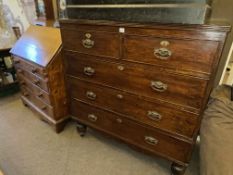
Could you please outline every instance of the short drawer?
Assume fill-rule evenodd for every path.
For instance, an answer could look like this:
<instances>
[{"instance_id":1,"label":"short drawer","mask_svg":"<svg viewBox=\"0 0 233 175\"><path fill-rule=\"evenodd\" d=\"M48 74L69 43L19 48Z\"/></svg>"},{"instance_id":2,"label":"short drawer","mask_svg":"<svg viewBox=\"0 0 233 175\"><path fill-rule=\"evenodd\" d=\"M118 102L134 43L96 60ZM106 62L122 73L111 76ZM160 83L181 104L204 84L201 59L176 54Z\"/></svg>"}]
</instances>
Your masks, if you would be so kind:
<instances>
[{"instance_id":1,"label":"short drawer","mask_svg":"<svg viewBox=\"0 0 233 175\"><path fill-rule=\"evenodd\" d=\"M63 43L64 49L76 51L82 53L99 56L110 57L115 58L119 58L120 50L120 37L118 33L112 33L97 31L96 32L94 28L90 28L90 30L84 31L75 30L71 29L63 29L62 32Z\"/></svg>"},{"instance_id":2,"label":"short drawer","mask_svg":"<svg viewBox=\"0 0 233 175\"><path fill-rule=\"evenodd\" d=\"M180 75L169 72L159 67L151 66L147 66L138 64L128 63L124 63L104 62L93 58L86 55L70 54L66 54L67 73L71 75L97 83L102 84L120 89L125 90L132 93L142 95L150 98L163 100L169 102L180 105L187 106L197 109L201 109L202 99L205 94L205 90L207 85L207 81L205 80L193 77Z\"/></svg>"},{"instance_id":3,"label":"short drawer","mask_svg":"<svg viewBox=\"0 0 233 175\"><path fill-rule=\"evenodd\" d=\"M175 159L183 162L187 162L188 153L192 146L190 143L178 140L170 136L161 133L155 130L145 127L130 120L96 108L87 105L83 103L72 100L71 103L71 114L78 120L92 127L108 133L127 142L143 149L145 149L155 154L158 154L162 156L171 158L173 160Z\"/></svg>"},{"instance_id":4,"label":"short drawer","mask_svg":"<svg viewBox=\"0 0 233 175\"><path fill-rule=\"evenodd\" d=\"M48 79L46 78L47 79L42 79L35 75L25 70L20 68L16 68L18 77L21 78L21 77L27 80L38 87L46 91L46 92L50 92L49 91Z\"/></svg>"},{"instance_id":5,"label":"short drawer","mask_svg":"<svg viewBox=\"0 0 233 175\"><path fill-rule=\"evenodd\" d=\"M90 104L124 115L126 115L136 121L141 122L160 129L175 134L182 135L189 138L193 138L196 126L198 122L198 116L194 114L180 110L173 105L169 105L168 103L162 103L158 101L151 102L134 95L121 91L103 86L98 85L85 81L80 80L76 78L67 77L67 81L68 85L68 90L71 97Z\"/></svg>"},{"instance_id":6,"label":"short drawer","mask_svg":"<svg viewBox=\"0 0 233 175\"><path fill-rule=\"evenodd\" d=\"M21 87L30 89L33 93L36 96L40 99L47 104L51 105L50 97L49 94L37 86L33 84L24 78L23 77L19 77L19 79Z\"/></svg>"},{"instance_id":7,"label":"short drawer","mask_svg":"<svg viewBox=\"0 0 233 175\"><path fill-rule=\"evenodd\" d=\"M124 60L150 64L159 65L166 67L172 68L176 70L188 71L193 72L200 72L210 74L212 68L212 64L216 56L217 51L218 47L218 42L212 41L190 40L167 39L161 38L150 37L130 36L125 35L124 44Z\"/></svg>"},{"instance_id":8,"label":"short drawer","mask_svg":"<svg viewBox=\"0 0 233 175\"><path fill-rule=\"evenodd\" d=\"M16 68L23 69L42 78L46 78L47 76L47 71L44 69L40 67L30 63L20 58L21 57L14 56L14 64Z\"/></svg>"},{"instance_id":9,"label":"short drawer","mask_svg":"<svg viewBox=\"0 0 233 175\"><path fill-rule=\"evenodd\" d=\"M32 91L25 87L21 87L21 91L23 96L30 101L41 111L45 114L53 118L54 118L53 108L49 105L48 105L45 103L34 94L33 93Z\"/></svg>"}]
</instances>

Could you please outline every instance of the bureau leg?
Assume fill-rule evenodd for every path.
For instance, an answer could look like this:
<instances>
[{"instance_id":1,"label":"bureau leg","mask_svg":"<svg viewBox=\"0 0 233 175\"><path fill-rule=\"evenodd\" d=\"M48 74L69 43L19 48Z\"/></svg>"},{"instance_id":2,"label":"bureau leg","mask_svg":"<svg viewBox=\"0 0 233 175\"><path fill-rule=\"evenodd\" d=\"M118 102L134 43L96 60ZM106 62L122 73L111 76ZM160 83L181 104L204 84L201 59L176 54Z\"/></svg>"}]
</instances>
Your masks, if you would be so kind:
<instances>
[{"instance_id":1,"label":"bureau leg","mask_svg":"<svg viewBox=\"0 0 233 175\"><path fill-rule=\"evenodd\" d=\"M55 125L54 128L56 133L58 134L63 131L66 125L67 121L67 120L64 121Z\"/></svg>"},{"instance_id":2,"label":"bureau leg","mask_svg":"<svg viewBox=\"0 0 233 175\"><path fill-rule=\"evenodd\" d=\"M172 163L171 168L171 170L172 174L170 175L183 175L185 173L186 167L186 166L181 165L174 163Z\"/></svg>"},{"instance_id":3,"label":"bureau leg","mask_svg":"<svg viewBox=\"0 0 233 175\"><path fill-rule=\"evenodd\" d=\"M78 121L76 125L77 129L77 130L80 136L83 137L85 136L87 130L87 126L83 124L82 124L79 122Z\"/></svg>"}]
</instances>

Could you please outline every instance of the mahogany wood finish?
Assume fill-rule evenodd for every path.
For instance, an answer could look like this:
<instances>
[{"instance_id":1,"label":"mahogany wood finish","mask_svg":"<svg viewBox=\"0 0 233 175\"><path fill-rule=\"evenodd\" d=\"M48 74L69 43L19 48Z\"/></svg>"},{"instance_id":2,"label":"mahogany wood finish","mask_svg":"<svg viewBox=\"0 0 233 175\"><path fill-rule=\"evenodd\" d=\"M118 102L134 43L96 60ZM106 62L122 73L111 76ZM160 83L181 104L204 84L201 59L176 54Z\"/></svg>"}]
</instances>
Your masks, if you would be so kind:
<instances>
[{"instance_id":1,"label":"mahogany wood finish","mask_svg":"<svg viewBox=\"0 0 233 175\"><path fill-rule=\"evenodd\" d=\"M14 58L14 62L17 72L18 77L21 87L21 91L22 93L21 98L24 104L29 107L40 115L43 121L45 121L53 127L57 133L61 132L63 130L68 119L68 113L67 101L64 77L64 71L61 52L61 39L59 29L45 27L31 26L26 32L18 41L11 51Z\"/></svg>"},{"instance_id":2,"label":"mahogany wood finish","mask_svg":"<svg viewBox=\"0 0 233 175\"><path fill-rule=\"evenodd\" d=\"M213 82L226 36L230 28L226 26L204 25L186 25L154 24L150 25L101 21L77 20L60 20L62 37L64 44L64 56L66 71L66 80L69 103L69 112L78 123L77 128L83 137L88 126L114 137L147 153L161 156L172 161L171 171L175 175L183 174L190 160L199 129L203 112L213 86Z\"/></svg>"}]
</instances>

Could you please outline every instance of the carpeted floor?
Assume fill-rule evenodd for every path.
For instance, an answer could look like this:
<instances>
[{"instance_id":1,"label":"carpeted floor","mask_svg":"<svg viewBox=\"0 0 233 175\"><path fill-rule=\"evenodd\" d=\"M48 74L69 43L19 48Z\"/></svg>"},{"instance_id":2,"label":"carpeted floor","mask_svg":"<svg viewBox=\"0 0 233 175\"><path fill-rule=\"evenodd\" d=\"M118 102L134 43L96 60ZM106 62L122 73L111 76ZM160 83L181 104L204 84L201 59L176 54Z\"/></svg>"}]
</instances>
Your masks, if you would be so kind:
<instances>
[{"instance_id":1,"label":"carpeted floor","mask_svg":"<svg viewBox=\"0 0 233 175\"><path fill-rule=\"evenodd\" d=\"M125 145L113 140L105 138L95 131L89 130L87 135L83 138L80 138L76 131L75 124L70 122L61 134L57 134L45 123L39 120L34 113L24 107L19 99L19 95L15 95L7 98L0 99L0 168L4 173L4 175L170 175L170 163L167 161L157 157L146 156L131 149ZM193 156L192 162L185 174L186 175L199 175L199 168L198 147Z\"/></svg>"}]
</instances>

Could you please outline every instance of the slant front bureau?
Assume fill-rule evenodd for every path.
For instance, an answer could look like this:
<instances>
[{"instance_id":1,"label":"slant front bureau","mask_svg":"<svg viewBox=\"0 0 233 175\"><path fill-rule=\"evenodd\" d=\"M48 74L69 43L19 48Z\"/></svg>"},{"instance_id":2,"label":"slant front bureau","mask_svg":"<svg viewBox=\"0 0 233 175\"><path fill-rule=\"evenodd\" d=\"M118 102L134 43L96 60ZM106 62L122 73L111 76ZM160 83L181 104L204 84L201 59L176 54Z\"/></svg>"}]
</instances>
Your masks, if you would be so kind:
<instances>
[{"instance_id":1,"label":"slant front bureau","mask_svg":"<svg viewBox=\"0 0 233 175\"><path fill-rule=\"evenodd\" d=\"M63 129L68 118L67 111L67 105L65 85L64 78L64 70L62 61L61 48L61 41L60 30L55 28L43 27L35 26L31 26L23 35L17 42L11 51L14 58L14 62L17 72L18 79L20 83L21 91L21 98L24 104L28 107L37 112L41 116L43 120L47 122L54 128L56 132L61 132Z\"/></svg>"},{"instance_id":2,"label":"slant front bureau","mask_svg":"<svg viewBox=\"0 0 233 175\"><path fill-rule=\"evenodd\" d=\"M190 160L197 136L203 111L205 107L210 93L227 32L229 28L225 27L206 25L162 25L158 24L148 25L125 23L119 23L103 21L71 20L61 20L61 29L64 48L64 57L66 69L66 78L69 100L69 112L78 123L77 128L82 137L88 126L108 134L125 142L147 153L161 156L172 161L172 174L183 174Z\"/></svg>"}]
</instances>

